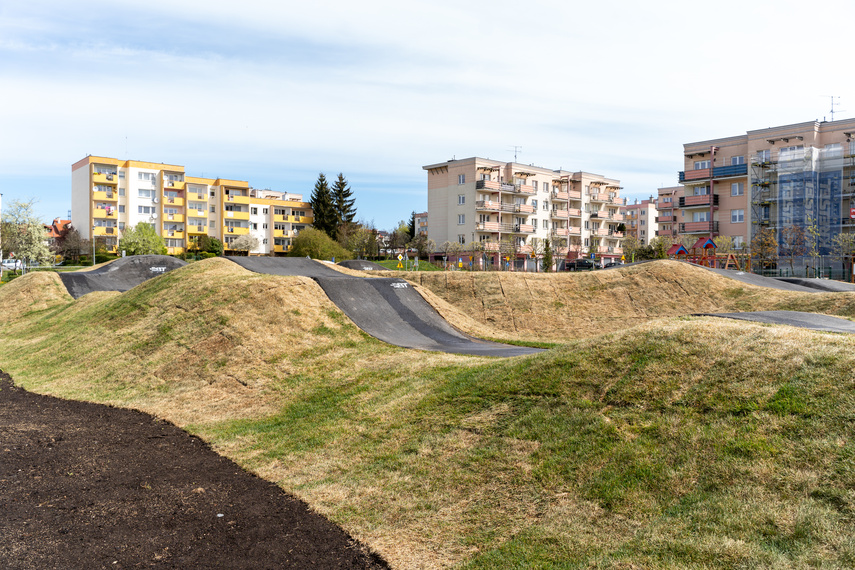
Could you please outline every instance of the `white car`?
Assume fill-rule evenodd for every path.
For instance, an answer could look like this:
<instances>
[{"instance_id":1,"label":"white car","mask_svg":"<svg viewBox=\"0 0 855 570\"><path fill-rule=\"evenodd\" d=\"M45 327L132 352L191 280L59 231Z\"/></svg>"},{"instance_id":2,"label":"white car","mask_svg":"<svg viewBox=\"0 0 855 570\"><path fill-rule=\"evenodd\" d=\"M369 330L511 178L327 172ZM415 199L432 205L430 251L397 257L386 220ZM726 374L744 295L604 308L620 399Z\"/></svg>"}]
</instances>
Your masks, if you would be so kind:
<instances>
[{"instance_id":1,"label":"white car","mask_svg":"<svg viewBox=\"0 0 855 570\"><path fill-rule=\"evenodd\" d=\"M3 268L7 270L18 270L22 269L23 264L22 264L21 260L15 259L4 259L2 263Z\"/></svg>"}]
</instances>

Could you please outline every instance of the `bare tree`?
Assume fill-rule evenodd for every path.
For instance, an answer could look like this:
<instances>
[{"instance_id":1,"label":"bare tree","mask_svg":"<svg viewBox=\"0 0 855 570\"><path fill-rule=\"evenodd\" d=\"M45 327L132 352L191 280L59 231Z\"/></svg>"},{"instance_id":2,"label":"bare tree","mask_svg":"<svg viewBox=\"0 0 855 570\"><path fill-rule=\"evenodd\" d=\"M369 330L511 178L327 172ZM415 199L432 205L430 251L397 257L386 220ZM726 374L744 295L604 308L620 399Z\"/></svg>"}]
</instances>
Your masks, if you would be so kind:
<instances>
[{"instance_id":1,"label":"bare tree","mask_svg":"<svg viewBox=\"0 0 855 570\"><path fill-rule=\"evenodd\" d=\"M781 229L780 236L781 234L780 252L781 256L788 260L791 271L795 272L794 265L795 258L804 256L808 253L807 240L807 234L804 227L796 225L791 225Z\"/></svg>"}]
</instances>

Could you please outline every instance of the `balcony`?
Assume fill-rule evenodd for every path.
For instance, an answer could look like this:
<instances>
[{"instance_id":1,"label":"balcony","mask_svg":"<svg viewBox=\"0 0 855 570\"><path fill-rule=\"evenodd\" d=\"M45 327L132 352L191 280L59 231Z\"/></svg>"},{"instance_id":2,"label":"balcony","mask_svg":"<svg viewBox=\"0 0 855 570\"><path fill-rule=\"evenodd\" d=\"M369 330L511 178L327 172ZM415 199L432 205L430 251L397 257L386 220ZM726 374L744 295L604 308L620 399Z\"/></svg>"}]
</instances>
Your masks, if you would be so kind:
<instances>
[{"instance_id":1,"label":"balcony","mask_svg":"<svg viewBox=\"0 0 855 570\"><path fill-rule=\"evenodd\" d=\"M718 194L707 194L705 195L687 196L679 198L679 207L684 208L709 207L712 196L712 205L716 207L719 205L719 198Z\"/></svg>"},{"instance_id":2,"label":"balcony","mask_svg":"<svg viewBox=\"0 0 855 570\"><path fill-rule=\"evenodd\" d=\"M290 245L274 245L272 250L276 253L285 253L289 251L290 251L291 247Z\"/></svg>"},{"instance_id":3,"label":"balcony","mask_svg":"<svg viewBox=\"0 0 855 570\"><path fill-rule=\"evenodd\" d=\"M655 217L655 222L658 223L674 222L675 221L675 216L671 215L665 215L663 216L659 216Z\"/></svg>"},{"instance_id":4,"label":"balcony","mask_svg":"<svg viewBox=\"0 0 855 570\"><path fill-rule=\"evenodd\" d=\"M513 233L520 233L529 234L534 233L535 230L532 224L519 224L514 226Z\"/></svg>"},{"instance_id":5,"label":"balcony","mask_svg":"<svg viewBox=\"0 0 855 570\"><path fill-rule=\"evenodd\" d=\"M591 193L590 198L592 202L609 202L611 197L606 193Z\"/></svg>"},{"instance_id":6,"label":"balcony","mask_svg":"<svg viewBox=\"0 0 855 570\"><path fill-rule=\"evenodd\" d=\"M310 224L314 221L312 217L304 216L295 216L287 216L284 221L294 223Z\"/></svg>"},{"instance_id":7,"label":"balcony","mask_svg":"<svg viewBox=\"0 0 855 570\"><path fill-rule=\"evenodd\" d=\"M674 208L674 204L673 201L666 202L662 200L658 201L657 200L656 206L657 210L670 210Z\"/></svg>"},{"instance_id":8,"label":"balcony","mask_svg":"<svg viewBox=\"0 0 855 570\"><path fill-rule=\"evenodd\" d=\"M207 211L205 210L197 210L193 209L188 211L188 215L193 216L207 218Z\"/></svg>"},{"instance_id":9,"label":"balcony","mask_svg":"<svg viewBox=\"0 0 855 570\"><path fill-rule=\"evenodd\" d=\"M705 221L703 222L695 222L679 223L679 229L680 233L690 234L697 233L718 233L718 222L713 222Z\"/></svg>"},{"instance_id":10,"label":"balcony","mask_svg":"<svg viewBox=\"0 0 855 570\"><path fill-rule=\"evenodd\" d=\"M476 189L482 189L499 191L502 185L498 181L486 180L477 180L476 183Z\"/></svg>"},{"instance_id":11,"label":"balcony","mask_svg":"<svg viewBox=\"0 0 855 570\"><path fill-rule=\"evenodd\" d=\"M657 236L668 237L674 237L678 234L677 233L676 231L669 229L665 229L667 230L658 230L656 233Z\"/></svg>"},{"instance_id":12,"label":"balcony","mask_svg":"<svg viewBox=\"0 0 855 570\"><path fill-rule=\"evenodd\" d=\"M599 228L599 229L591 231L592 236L602 236L604 237L609 235L609 229L607 228Z\"/></svg>"},{"instance_id":13,"label":"balcony","mask_svg":"<svg viewBox=\"0 0 855 570\"><path fill-rule=\"evenodd\" d=\"M183 206L185 202L184 197L171 197L164 195L163 199L163 203L165 204L177 206Z\"/></svg>"},{"instance_id":14,"label":"balcony","mask_svg":"<svg viewBox=\"0 0 855 570\"><path fill-rule=\"evenodd\" d=\"M476 201L475 204L476 211L485 211L498 212L501 208L501 203L496 201L488 201L483 200L479 201Z\"/></svg>"},{"instance_id":15,"label":"balcony","mask_svg":"<svg viewBox=\"0 0 855 570\"><path fill-rule=\"evenodd\" d=\"M110 201L118 201L118 192L113 192L93 191L92 198L95 201L101 201L105 200Z\"/></svg>"},{"instance_id":16,"label":"balcony","mask_svg":"<svg viewBox=\"0 0 855 570\"><path fill-rule=\"evenodd\" d=\"M176 213L174 214L164 214L164 220L174 222L184 222L184 216L185 215Z\"/></svg>"},{"instance_id":17,"label":"balcony","mask_svg":"<svg viewBox=\"0 0 855 570\"><path fill-rule=\"evenodd\" d=\"M624 233L619 231L613 230L615 231L609 231L609 237L616 238L622 238L624 237Z\"/></svg>"},{"instance_id":18,"label":"balcony","mask_svg":"<svg viewBox=\"0 0 855 570\"><path fill-rule=\"evenodd\" d=\"M515 211L521 213L527 213L531 214L535 211L533 206L528 204L516 204Z\"/></svg>"},{"instance_id":19,"label":"balcony","mask_svg":"<svg viewBox=\"0 0 855 570\"><path fill-rule=\"evenodd\" d=\"M581 200L582 198L582 194L580 190L576 191L568 191L569 199L574 200Z\"/></svg>"},{"instance_id":20,"label":"balcony","mask_svg":"<svg viewBox=\"0 0 855 570\"><path fill-rule=\"evenodd\" d=\"M716 167L712 169L702 169L687 171L682 171L678 173L679 182L708 179L711 177L716 179L721 178L743 177L747 175L747 164L732 165Z\"/></svg>"},{"instance_id":21,"label":"balcony","mask_svg":"<svg viewBox=\"0 0 855 570\"><path fill-rule=\"evenodd\" d=\"M582 216L582 212L580 209L570 208L569 210L568 208L568 213L569 217L579 218Z\"/></svg>"},{"instance_id":22,"label":"balcony","mask_svg":"<svg viewBox=\"0 0 855 570\"><path fill-rule=\"evenodd\" d=\"M624 199L618 196L615 196L611 197L610 202L615 205L624 205Z\"/></svg>"},{"instance_id":23,"label":"balcony","mask_svg":"<svg viewBox=\"0 0 855 570\"><path fill-rule=\"evenodd\" d=\"M118 234L117 228L113 227L103 227L99 226L94 228L94 236L112 236Z\"/></svg>"},{"instance_id":24,"label":"balcony","mask_svg":"<svg viewBox=\"0 0 855 570\"><path fill-rule=\"evenodd\" d=\"M249 227L226 227L224 233L228 235L245 235L249 234Z\"/></svg>"},{"instance_id":25,"label":"balcony","mask_svg":"<svg viewBox=\"0 0 855 570\"><path fill-rule=\"evenodd\" d=\"M190 225L187 229L188 234L195 235L202 235L207 234L207 227L204 225Z\"/></svg>"},{"instance_id":26,"label":"balcony","mask_svg":"<svg viewBox=\"0 0 855 570\"><path fill-rule=\"evenodd\" d=\"M230 194L225 197L225 203L244 204L249 204L251 199L250 196L238 195L234 194Z\"/></svg>"},{"instance_id":27,"label":"balcony","mask_svg":"<svg viewBox=\"0 0 855 570\"><path fill-rule=\"evenodd\" d=\"M225 211L225 217L231 219L248 221L250 218L250 212L232 211Z\"/></svg>"},{"instance_id":28,"label":"balcony","mask_svg":"<svg viewBox=\"0 0 855 570\"><path fill-rule=\"evenodd\" d=\"M163 230L162 237L172 239L184 239L185 235L184 230Z\"/></svg>"},{"instance_id":29,"label":"balcony","mask_svg":"<svg viewBox=\"0 0 855 570\"><path fill-rule=\"evenodd\" d=\"M566 237L570 235L570 228L557 228L552 230L552 234L553 236L562 237Z\"/></svg>"},{"instance_id":30,"label":"balcony","mask_svg":"<svg viewBox=\"0 0 855 570\"><path fill-rule=\"evenodd\" d=\"M283 230L273 229L273 238L280 238L295 237L297 233L291 230Z\"/></svg>"},{"instance_id":31,"label":"balcony","mask_svg":"<svg viewBox=\"0 0 855 570\"><path fill-rule=\"evenodd\" d=\"M164 189L168 188L178 190L184 190L186 183L183 181L170 181L164 180L163 185Z\"/></svg>"},{"instance_id":32,"label":"balcony","mask_svg":"<svg viewBox=\"0 0 855 570\"><path fill-rule=\"evenodd\" d=\"M623 214L616 213L609 216L609 220L613 221L620 222L624 221L625 217Z\"/></svg>"},{"instance_id":33,"label":"balcony","mask_svg":"<svg viewBox=\"0 0 855 570\"><path fill-rule=\"evenodd\" d=\"M533 187L529 185L517 184L514 188L513 192L521 194L531 195L535 195L537 192Z\"/></svg>"},{"instance_id":34,"label":"balcony","mask_svg":"<svg viewBox=\"0 0 855 570\"><path fill-rule=\"evenodd\" d=\"M500 249L500 245L498 242L484 241L479 244L484 251L489 252L498 252Z\"/></svg>"},{"instance_id":35,"label":"balcony","mask_svg":"<svg viewBox=\"0 0 855 570\"><path fill-rule=\"evenodd\" d=\"M93 173L92 178L93 184L103 184L114 185L114 186L118 184L118 176L114 174L98 173Z\"/></svg>"},{"instance_id":36,"label":"balcony","mask_svg":"<svg viewBox=\"0 0 855 570\"><path fill-rule=\"evenodd\" d=\"M500 231L500 222L480 222L476 224L476 231L487 232L496 232Z\"/></svg>"},{"instance_id":37,"label":"balcony","mask_svg":"<svg viewBox=\"0 0 855 570\"><path fill-rule=\"evenodd\" d=\"M96 208L93 212L93 219L117 219L117 210L115 209L108 210L101 208Z\"/></svg>"},{"instance_id":38,"label":"balcony","mask_svg":"<svg viewBox=\"0 0 855 570\"><path fill-rule=\"evenodd\" d=\"M553 200L566 201L570 199L569 192L567 192L553 191L551 195L552 199Z\"/></svg>"},{"instance_id":39,"label":"balcony","mask_svg":"<svg viewBox=\"0 0 855 570\"><path fill-rule=\"evenodd\" d=\"M556 209L551 212L551 217L554 218L565 219L569 217L569 212L568 210Z\"/></svg>"}]
</instances>

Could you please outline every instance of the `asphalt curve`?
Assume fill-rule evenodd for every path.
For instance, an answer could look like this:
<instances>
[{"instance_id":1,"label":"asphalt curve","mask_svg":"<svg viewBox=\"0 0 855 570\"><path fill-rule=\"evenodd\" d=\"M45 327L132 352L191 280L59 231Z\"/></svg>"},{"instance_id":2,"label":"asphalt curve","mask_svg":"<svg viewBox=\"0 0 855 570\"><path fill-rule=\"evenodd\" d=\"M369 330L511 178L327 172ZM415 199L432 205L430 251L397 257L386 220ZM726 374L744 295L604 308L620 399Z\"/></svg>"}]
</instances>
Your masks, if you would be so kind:
<instances>
[{"instance_id":1,"label":"asphalt curve","mask_svg":"<svg viewBox=\"0 0 855 570\"><path fill-rule=\"evenodd\" d=\"M521 347L486 341L464 334L447 323L423 297L405 280L394 278L366 278L349 276L330 268L319 262L305 258L227 257L232 261L253 272L285 276L305 276L314 279L329 297L360 329L380 340L401 347L443 352L485 356L508 357L538 353L540 349Z\"/></svg>"},{"instance_id":2,"label":"asphalt curve","mask_svg":"<svg viewBox=\"0 0 855 570\"><path fill-rule=\"evenodd\" d=\"M127 291L151 278L186 265L184 261L166 255L140 255L125 257L90 271L67 272L59 273L60 278L71 296L76 299L94 291Z\"/></svg>"},{"instance_id":3,"label":"asphalt curve","mask_svg":"<svg viewBox=\"0 0 855 570\"><path fill-rule=\"evenodd\" d=\"M696 316L711 316L771 324L777 324L793 326L815 330L833 332L855 334L855 322L842 318L819 314L793 311L762 311L758 312L724 313L710 313L700 314Z\"/></svg>"}]
</instances>

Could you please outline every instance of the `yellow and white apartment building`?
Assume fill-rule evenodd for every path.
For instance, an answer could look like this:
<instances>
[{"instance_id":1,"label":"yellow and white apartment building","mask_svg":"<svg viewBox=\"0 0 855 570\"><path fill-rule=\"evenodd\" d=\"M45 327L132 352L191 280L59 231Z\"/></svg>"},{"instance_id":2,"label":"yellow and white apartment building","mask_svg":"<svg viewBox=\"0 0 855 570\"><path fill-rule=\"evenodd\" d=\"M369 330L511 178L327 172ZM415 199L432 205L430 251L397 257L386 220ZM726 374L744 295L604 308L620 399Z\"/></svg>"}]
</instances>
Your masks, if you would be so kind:
<instances>
[{"instance_id":1,"label":"yellow and white apartment building","mask_svg":"<svg viewBox=\"0 0 855 570\"><path fill-rule=\"evenodd\" d=\"M819 232L819 252L828 254L833 237L842 232L852 232L855 227L855 118L837 121L814 121L750 131L742 135L683 144L685 170L679 173L680 186L659 189L657 207L659 214L659 235L674 237L682 235L721 235L733 237L736 244L748 243L763 228L772 229L781 244L781 229L796 224L804 228L815 224Z\"/></svg>"},{"instance_id":2,"label":"yellow and white apartment building","mask_svg":"<svg viewBox=\"0 0 855 570\"><path fill-rule=\"evenodd\" d=\"M83 238L89 239L94 235L99 244L103 241L109 251L118 253L118 241L124 229L143 222L152 224L164 239L169 254L181 254L195 237L205 235L221 240L226 251L238 236L251 234L258 239L259 247L250 253L256 255L271 255L284 254L291 248L291 239L313 222L310 204L302 200L302 195L251 188L246 181L186 176L183 166L103 157L88 156L72 165L72 223Z\"/></svg>"},{"instance_id":3,"label":"yellow and white apartment building","mask_svg":"<svg viewBox=\"0 0 855 570\"><path fill-rule=\"evenodd\" d=\"M594 254L598 257L620 258L623 252L621 245L624 234L616 229L625 219L619 211L624 202L619 181L586 172L571 172L473 157L423 166L428 175L428 237L439 246L447 241L469 246L474 243L495 261L510 250L517 256L528 256L537 251L537 240L551 240L559 257L574 258Z\"/></svg>"}]
</instances>

